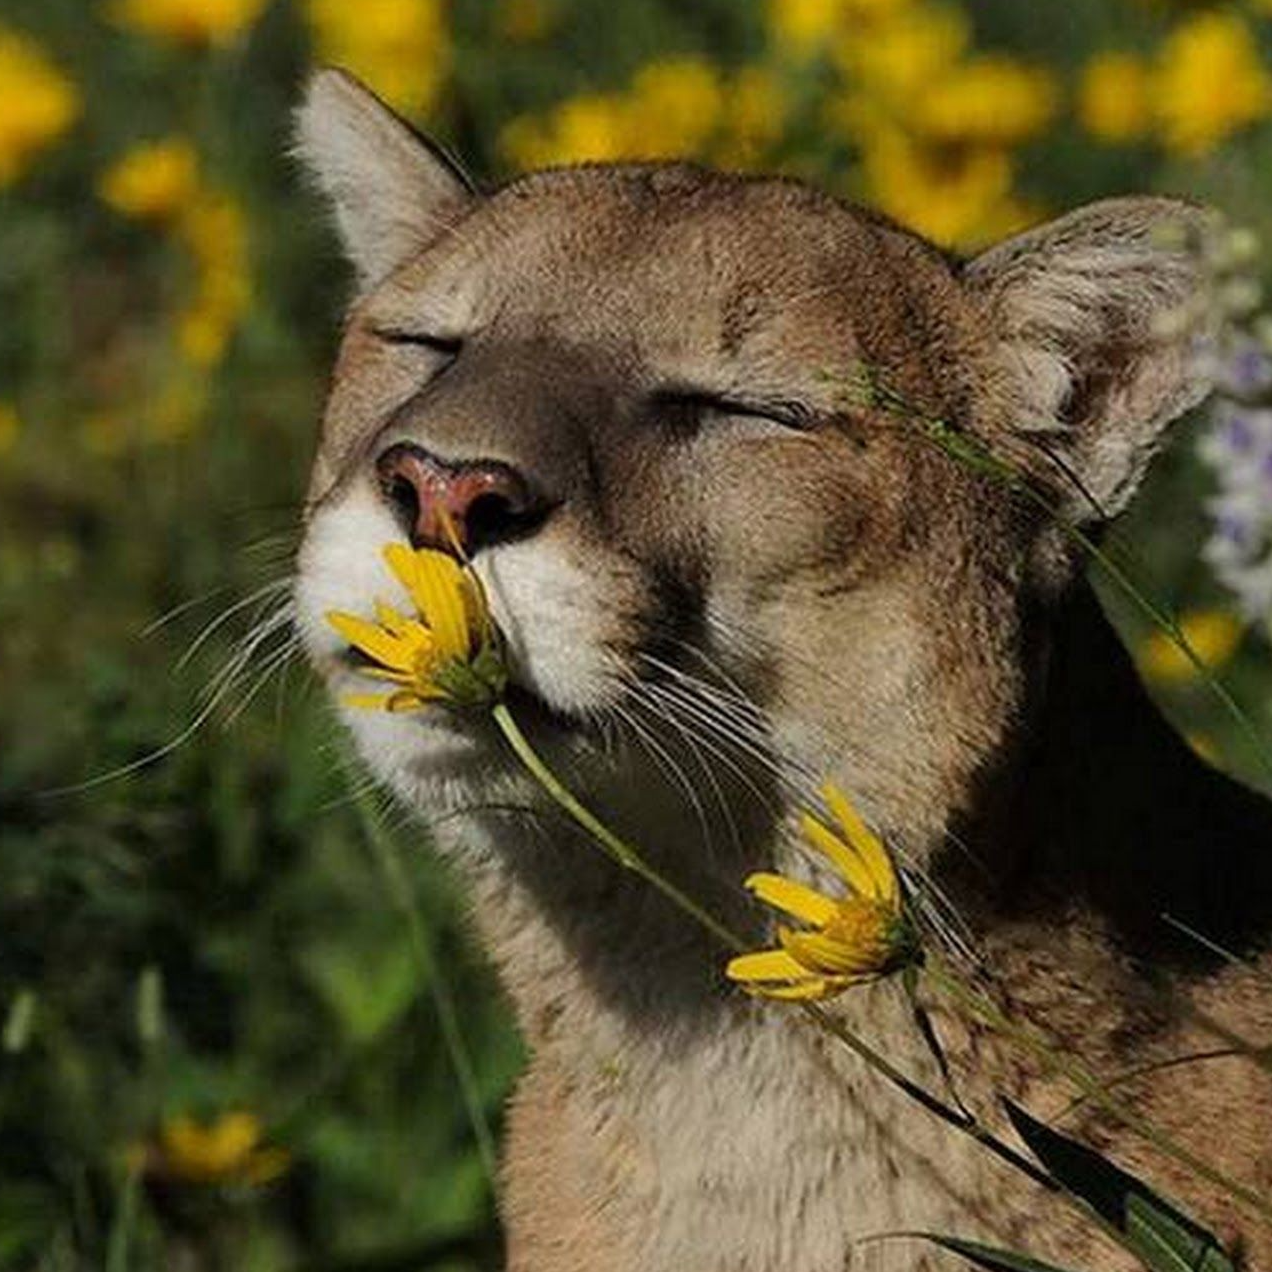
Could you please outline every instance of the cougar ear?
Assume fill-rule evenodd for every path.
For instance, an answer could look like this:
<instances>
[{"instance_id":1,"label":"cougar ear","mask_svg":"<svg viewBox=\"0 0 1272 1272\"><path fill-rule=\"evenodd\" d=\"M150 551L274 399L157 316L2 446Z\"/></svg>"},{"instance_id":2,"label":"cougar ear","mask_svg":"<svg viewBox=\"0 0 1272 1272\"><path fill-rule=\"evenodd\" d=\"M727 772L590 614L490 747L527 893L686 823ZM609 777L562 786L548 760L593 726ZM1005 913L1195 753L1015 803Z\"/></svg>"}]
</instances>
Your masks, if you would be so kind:
<instances>
[{"instance_id":1,"label":"cougar ear","mask_svg":"<svg viewBox=\"0 0 1272 1272\"><path fill-rule=\"evenodd\" d=\"M296 114L294 151L333 206L339 232L363 290L371 288L455 219L474 196L474 189L462 172L436 145L419 134L354 77L337 69L322 69L312 76Z\"/></svg>"},{"instance_id":2,"label":"cougar ear","mask_svg":"<svg viewBox=\"0 0 1272 1272\"><path fill-rule=\"evenodd\" d=\"M1180 319L1203 308L1197 246L1212 214L1181 201L1144 197L1101 201L993 247L966 265L965 282L983 302L990 331L998 338L1005 384L1018 420L1013 427L1049 449L1059 463L1050 466L1063 512L1079 521L1092 521L1115 515L1127 505L1171 422L1202 399L1210 388L1195 352L1197 325Z\"/></svg>"}]
</instances>

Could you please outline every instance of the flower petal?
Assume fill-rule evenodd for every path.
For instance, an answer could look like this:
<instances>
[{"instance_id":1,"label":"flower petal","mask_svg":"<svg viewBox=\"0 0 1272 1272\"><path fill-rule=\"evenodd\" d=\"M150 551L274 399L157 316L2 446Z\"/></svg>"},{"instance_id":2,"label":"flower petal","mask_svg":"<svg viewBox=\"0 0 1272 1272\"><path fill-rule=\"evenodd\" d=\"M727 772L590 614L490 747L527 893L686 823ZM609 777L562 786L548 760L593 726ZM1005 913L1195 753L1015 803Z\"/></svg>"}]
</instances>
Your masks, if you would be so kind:
<instances>
[{"instance_id":1,"label":"flower petal","mask_svg":"<svg viewBox=\"0 0 1272 1272\"><path fill-rule=\"evenodd\" d=\"M880 837L870 830L842 790L832 783L826 783L822 793L828 808L843 830L849 844L855 848L863 863L875 881L874 895L879 899L895 903L900 897L897 874L891 858Z\"/></svg>"},{"instance_id":2,"label":"flower petal","mask_svg":"<svg viewBox=\"0 0 1272 1272\"><path fill-rule=\"evenodd\" d=\"M760 872L753 874L746 879L745 886L762 901L803 921L816 926L821 926L833 919L837 909L835 902L814 889L798 882L773 873Z\"/></svg>"},{"instance_id":3,"label":"flower petal","mask_svg":"<svg viewBox=\"0 0 1272 1272\"><path fill-rule=\"evenodd\" d=\"M404 635L412 621L402 614L392 606L381 600L377 599L375 603L375 613L377 622L395 636L400 636Z\"/></svg>"},{"instance_id":4,"label":"flower petal","mask_svg":"<svg viewBox=\"0 0 1272 1272\"><path fill-rule=\"evenodd\" d=\"M866 975L878 972L886 961L887 951L885 946L865 948L850 945L818 933L798 932L783 930L778 934L783 947L802 968L805 974L824 975Z\"/></svg>"},{"instance_id":5,"label":"flower petal","mask_svg":"<svg viewBox=\"0 0 1272 1272\"><path fill-rule=\"evenodd\" d=\"M350 693L342 696L342 703L351 708L367 710L385 710L392 694L384 694Z\"/></svg>"},{"instance_id":6,"label":"flower petal","mask_svg":"<svg viewBox=\"0 0 1272 1272\"><path fill-rule=\"evenodd\" d=\"M328 622L348 643L379 663L396 670L407 671L411 669L411 649L409 645L377 625L355 615L338 611L329 611L326 616Z\"/></svg>"},{"instance_id":7,"label":"flower petal","mask_svg":"<svg viewBox=\"0 0 1272 1272\"><path fill-rule=\"evenodd\" d=\"M829 858L836 870L853 891L859 895L873 898L877 897L876 882L872 873L866 866L854 848L850 847L814 816L803 812L800 817L801 830L811 844Z\"/></svg>"},{"instance_id":8,"label":"flower petal","mask_svg":"<svg viewBox=\"0 0 1272 1272\"><path fill-rule=\"evenodd\" d=\"M464 574L459 564L445 553L429 550L413 551L399 542L385 546L384 557L391 570L407 588L425 623L432 634L441 658L466 658L469 653L469 633L463 597Z\"/></svg>"},{"instance_id":9,"label":"flower petal","mask_svg":"<svg viewBox=\"0 0 1272 1272\"><path fill-rule=\"evenodd\" d=\"M748 984L745 988L748 993L772 999L790 1001L804 1001L823 1000L834 996L851 986L854 982L838 978L812 977L802 982L787 984Z\"/></svg>"},{"instance_id":10,"label":"flower petal","mask_svg":"<svg viewBox=\"0 0 1272 1272\"><path fill-rule=\"evenodd\" d=\"M809 971L783 949L773 949L737 956L731 959L726 967L726 975L732 980L745 982L775 980L779 981L802 980L808 977Z\"/></svg>"}]
</instances>

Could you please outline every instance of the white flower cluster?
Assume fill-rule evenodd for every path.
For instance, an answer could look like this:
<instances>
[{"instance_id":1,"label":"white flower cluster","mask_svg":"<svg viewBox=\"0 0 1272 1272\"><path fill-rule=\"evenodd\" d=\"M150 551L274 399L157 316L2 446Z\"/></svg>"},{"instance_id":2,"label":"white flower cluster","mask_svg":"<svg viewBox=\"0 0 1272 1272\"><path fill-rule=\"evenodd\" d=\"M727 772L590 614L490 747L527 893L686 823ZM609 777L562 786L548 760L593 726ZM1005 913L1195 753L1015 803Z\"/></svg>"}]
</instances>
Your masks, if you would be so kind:
<instances>
[{"instance_id":1,"label":"white flower cluster","mask_svg":"<svg viewBox=\"0 0 1272 1272\"><path fill-rule=\"evenodd\" d=\"M1219 309L1219 331L1202 354L1215 383L1215 396L1210 425L1199 444L1199 452L1215 479L1217 490L1206 506L1212 517L1211 534L1201 553L1219 581L1232 593L1239 608L1252 621L1272 623L1272 331L1267 314L1261 312L1263 293L1253 273L1260 247L1250 231L1232 229L1209 247L1207 258L1214 282L1213 297Z\"/></svg>"}]
</instances>

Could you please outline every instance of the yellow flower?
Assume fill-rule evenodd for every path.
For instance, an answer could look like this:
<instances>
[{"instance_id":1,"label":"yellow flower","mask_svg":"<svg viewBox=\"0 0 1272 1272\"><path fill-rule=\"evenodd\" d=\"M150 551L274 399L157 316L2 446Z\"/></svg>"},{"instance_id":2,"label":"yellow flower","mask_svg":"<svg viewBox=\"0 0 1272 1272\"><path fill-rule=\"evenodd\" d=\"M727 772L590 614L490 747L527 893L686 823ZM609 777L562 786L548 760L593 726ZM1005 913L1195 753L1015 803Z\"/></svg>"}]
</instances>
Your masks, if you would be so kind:
<instances>
[{"instance_id":1,"label":"yellow flower","mask_svg":"<svg viewBox=\"0 0 1272 1272\"><path fill-rule=\"evenodd\" d=\"M628 157L630 111L622 99L612 94L585 94L563 101L544 121L523 115L510 121L501 134L500 147L511 163L522 170L587 161L610 161Z\"/></svg>"},{"instance_id":2,"label":"yellow flower","mask_svg":"<svg viewBox=\"0 0 1272 1272\"><path fill-rule=\"evenodd\" d=\"M1149 69L1144 61L1134 54L1117 51L1107 51L1095 54L1084 68L1078 88L1077 105L1078 116L1085 129L1100 141L1115 144L1130 142L1143 137L1151 126L1153 118Z\"/></svg>"},{"instance_id":3,"label":"yellow flower","mask_svg":"<svg viewBox=\"0 0 1272 1272\"><path fill-rule=\"evenodd\" d=\"M500 148L511 163L522 170L571 163L644 158L701 156L723 123L726 107L726 91L714 66L695 57L677 57L649 64L637 71L627 92L583 94L563 101L544 118L524 116L513 119L501 133Z\"/></svg>"},{"instance_id":4,"label":"yellow flower","mask_svg":"<svg viewBox=\"0 0 1272 1272\"><path fill-rule=\"evenodd\" d=\"M1179 627L1185 639L1205 665L1212 669L1219 669L1232 659L1245 632L1242 623L1231 613L1220 610L1199 610L1186 613L1179 619ZM1164 685L1182 684L1197 677L1197 672L1190 660L1165 631L1156 630L1144 641L1138 653L1138 660L1144 676L1150 681Z\"/></svg>"},{"instance_id":5,"label":"yellow flower","mask_svg":"<svg viewBox=\"0 0 1272 1272\"><path fill-rule=\"evenodd\" d=\"M779 47L798 56L806 56L816 52L840 31L853 28L859 24L886 18L899 11L913 7L913 0L768 0L767 23L772 38Z\"/></svg>"},{"instance_id":6,"label":"yellow flower","mask_svg":"<svg viewBox=\"0 0 1272 1272\"><path fill-rule=\"evenodd\" d=\"M882 977L919 960L919 945L905 912L900 882L888 852L838 788L828 785L822 794L837 825L834 830L808 813L800 818L804 835L828 860L850 891L848 896L836 899L785 876L763 872L750 875L745 885L763 901L806 924L801 929L778 928L779 948L738 956L730 960L725 973L754 993L773 998L819 1000L834 996L855 985Z\"/></svg>"},{"instance_id":7,"label":"yellow flower","mask_svg":"<svg viewBox=\"0 0 1272 1272\"><path fill-rule=\"evenodd\" d=\"M1040 68L1028 66L1004 55L985 54L963 62L938 77L920 93L908 118L913 129L927 139L942 144L986 144L1009 146L1020 144L1045 129L1057 104L1057 90L1050 73Z\"/></svg>"},{"instance_id":8,"label":"yellow flower","mask_svg":"<svg viewBox=\"0 0 1272 1272\"><path fill-rule=\"evenodd\" d=\"M375 622L335 610L325 616L332 627L371 664L362 668L363 674L398 686L386 694L348 696L347 705L393 712L415 711L439 701L465 706L490 704L501 695L506 676L483 592L473 573L446 553L428 549L414 550L396 542L382 549L387 566L408 594L419 617L408 617L384 601L376 601Z\"/></svg>"},{"instance_id":9,"label":"yellow flower","mask_svg":"<svg viewBox=\"0 0 1272 1272\"><path fill-rule=\"evenodd\" d=\"M1179 23L1162 48L1153 90L1163 142L1168 149L1184 157L1200 157L1212 151L1235 132L1267 116L1272 107L1272 83L1263 65L1255 38L1246 22L1235 11L1204 11Z\"/></svg>"},{"instance_id":10,"label":"yellow flower","mask_svg":"<svg viewBox=\"0 0 1272 1272\"><path fill-rule=\"evenodd\" d=\"M955 63L964 53L970 41L970 30L966 16L960 8L939 7L904 10L870 32L869 38L863 39L859 31L849 30L832 50L838 65L868 99L882 98L894 105L906 106L936 76Z\"/></svg>"},{"instance_id":11,"label":"yellow flower","mask_svg":"<svg viewBox=\"0 0 1272 1272\"><path fill-rule=\"evenodd\" d=\"M449 44L442 0L306 0L303 10L312 33L317 60L341 65L367 82L377 93L398 110L411 115L426 115L437 99L449 62Z\"/></svg>"},{"instance_id":12,"label":"yellow flower","mask_svg":"<svg viewBox=\"0 0 1272 1272\"><path fill-rule=\"evenodd\" d=\"M108 13L116 24L155 37L194 47L228 43L253 24L264 8L268 0L115 0Z\"/></svg>"},{"instance_id":13,"label":"yellow flower","mask_svg":"<svg viewBox=\"0 0 1272 1272\"><path fill-rule=\"evenodd\" d=\"M762 162L767 152L781 139L790 109L789 96L783 84L770 68L758 65L741 68L730 87L724 112L724 134L712 155L722 165L739 168L753 167Z\"/></svg>"},{"instance_id":14,"label":"yellow flower","mask_svg":"<svg viewBox=\"0 0 1272 1272\"><path fill-rule=\"evenodd\" d=\"M289 1167L290 1155L282 1148L261 1148L262 1129L257 1118L249 1112L231 1112L223 1115L209 1125L203 1125L186 1115L175 1117L163 1125L158 1136L156 1168L166 1175L189 1183L202 1184L264 1184L278 1177Z\"/></svg>"},{"instance_id":15,"label":"yellow flower","mask_svg":"<svg viewBox=\"0 0 1272 1272\"><path fill-rule=\"evenodd\" d=\"M198 159L193 146L187 138L173 137L137 146L130 150L103 174L98 189L103 200L122 215L136 219L160 222L172 219L192 202L198 189Z\"/></svg>"},{"instance_id":16,"label":"yellow flower","mask_svg":"<svg viewBox=\"0 0 1272 1272\"><path fill-rule=\"evenodd\" d=\"M177 318L177 342L186 358L200 367L212 365L222 358L252 295L246 218L237 203L225 193L205 190L186 210L177 227L178 237L192 257L195 269L195 293Z\"/></svg>"},{"instance_id":17,"label":"yellow flower","mask_svg":"<svg viewBox=\"0 0 1272 1272\"><path fill-rule=\"evenodd\" d=\"M12 450L21 431L21 422L16 410L10 403L0 401L0 456Z\"/></svg>"},{"instance_id":18,"label":"yellow flower","mask_svg":"<svg viewBox=\"0 0 1272 1272\"><path fill-rule=\"evenodd\" d=\"M867 198L888 215L944 246L976 247L1016 228L1027 215L1022 205L1012 197L1013 164L1006 151L997 147L929 147L895 128L880 127L863 147L862 166Z\"/></svg>"},{"instance_id":19,"label":"yellow flower","mask_svg":"<svg viewBox=\"0 0 1272 1272\"><path fill-rule=\"evenodd\" d=\"M0 189L12 184L25 172L37 154L53 143L67 131L81 111L81 99L75 87L46 57L38 44L25 35L0 25Z\"/></svg>"},{"instance_id":20,"label":"yellow flower","mask_svg":"<svg viewBox=\"0 0 1272 1272\"><path fill-rule=\"evenodd\" d=\"M686 56L655 62L640 69L634 77L629 96L631 114L627 126L630 133L625 147L633 157L678 157L698 155L719 126L724 104L724 96L718 73L710 64L700 59Z\"/></svg>"}]
</instances>

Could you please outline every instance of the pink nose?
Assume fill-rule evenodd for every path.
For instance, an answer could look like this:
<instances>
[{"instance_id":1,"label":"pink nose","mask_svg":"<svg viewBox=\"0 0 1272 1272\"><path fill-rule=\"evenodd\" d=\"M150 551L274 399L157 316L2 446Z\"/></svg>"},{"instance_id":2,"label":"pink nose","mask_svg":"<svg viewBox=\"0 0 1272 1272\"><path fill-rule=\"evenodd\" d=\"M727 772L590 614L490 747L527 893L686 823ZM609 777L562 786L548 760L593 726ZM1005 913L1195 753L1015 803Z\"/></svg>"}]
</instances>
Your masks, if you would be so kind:
<instances>
[{"instance_id":1,"label":"pink nose","mask_svg":"<svg viewBox=\"0 0 1272 1272\"><path fill-rule=\"evenodd\" d=\"M397 514L413 545L469 555L480 549L530 533L544 517L547 507L517 470L497 461L447 462L410 443L399 443L386 450L375 463L382 492Z\"/></svg>"}]
</instances>

